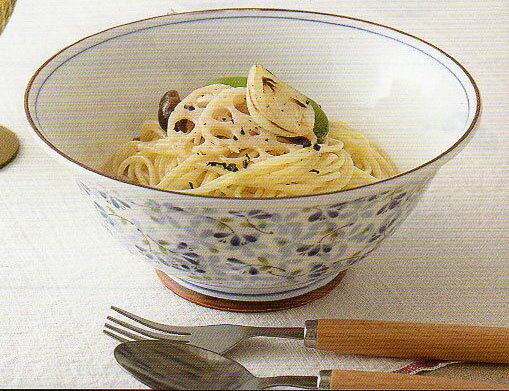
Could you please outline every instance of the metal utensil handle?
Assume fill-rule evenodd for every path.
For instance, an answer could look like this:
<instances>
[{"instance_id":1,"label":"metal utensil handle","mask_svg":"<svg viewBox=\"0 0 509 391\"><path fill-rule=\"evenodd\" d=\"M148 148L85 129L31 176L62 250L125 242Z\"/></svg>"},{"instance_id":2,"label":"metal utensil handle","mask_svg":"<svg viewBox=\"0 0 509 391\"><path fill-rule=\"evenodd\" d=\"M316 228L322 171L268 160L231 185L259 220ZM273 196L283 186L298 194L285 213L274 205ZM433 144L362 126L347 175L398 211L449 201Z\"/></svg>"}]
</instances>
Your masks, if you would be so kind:
<instances>
[{"instance_id":1,"label":"metal utensil handle","mask_svg":"<svg viewBox=\"0 0 509 391\"><path fill-rule=\"evenodd\" d=\"M344 319L321 319L306 322L305 345L316 349L333 351L344 354L358 354L385 357L412 358L499 363L509 363L509 327L477 326L463 325L418 323Z\"/></svg>"},{"instance_id":2,"label":"metal utensil handle","mask_svg":"<svg viewBox=\"0 0 509 391\"><path fill-rule=\"evenodd\" d=\"M449 377L422 376L416 375L410 375L395 373L369 372L345 370L320 371L319 389L407 389L466 389L486 390L499 389L508 389L508 385L499 383L486 382Z\"/></svg>"},{"instance_id":3,"label":"metal utensil handle","mask_svg":"<svg viewBox=\"0 0 509 391\"><path fill-rule=\"evenodd\" d=\"M305 331L304 327L263 327L249 326L248 329L250 336L255 337L272 337L292 339L304 339Z\"/></svg>"},{"instance_id":4,"label":"metal utensil handle","mask_svg":"<svg viewBox=\"0 0 509 391\"><path fill-rule=\"evenodd\" d=\"M258 378L258 389L264 389L281 386L284 387L292 387L304 389L311 389L318 390L318 376L276 376L274 377L268 377Z\"/></svg>"}]
</instances>

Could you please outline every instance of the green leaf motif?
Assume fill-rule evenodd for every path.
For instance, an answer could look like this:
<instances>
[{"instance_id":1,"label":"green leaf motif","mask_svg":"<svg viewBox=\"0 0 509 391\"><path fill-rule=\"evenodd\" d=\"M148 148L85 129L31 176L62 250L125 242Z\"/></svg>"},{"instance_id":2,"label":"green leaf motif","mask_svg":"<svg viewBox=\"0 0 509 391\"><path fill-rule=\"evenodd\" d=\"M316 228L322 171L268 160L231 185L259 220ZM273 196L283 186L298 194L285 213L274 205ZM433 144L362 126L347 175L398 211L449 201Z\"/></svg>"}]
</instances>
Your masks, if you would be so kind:
<instances>
[{"instance_id":1,"label":"green leaf motif","mask_svg":"<svg viewBox=\"0 0 509 391\"><path fill-rule=\"evenodd\" d=\"M170 253L167 248L166 248L163 246L159 245L158 248L159 246L160 251L164 253L164 254L168 254Z\"/></svg>"},{"instance_id":2,"label":"green leaf motif","mask_svg":"<svg viewBox=\"0 0 509 391\"><path fill-rule=\"evenodd\" d=\"M267 258L265 257L258 257L257 260L263 265L269 265L269 262Z\"/></svg>"}]
</instances>

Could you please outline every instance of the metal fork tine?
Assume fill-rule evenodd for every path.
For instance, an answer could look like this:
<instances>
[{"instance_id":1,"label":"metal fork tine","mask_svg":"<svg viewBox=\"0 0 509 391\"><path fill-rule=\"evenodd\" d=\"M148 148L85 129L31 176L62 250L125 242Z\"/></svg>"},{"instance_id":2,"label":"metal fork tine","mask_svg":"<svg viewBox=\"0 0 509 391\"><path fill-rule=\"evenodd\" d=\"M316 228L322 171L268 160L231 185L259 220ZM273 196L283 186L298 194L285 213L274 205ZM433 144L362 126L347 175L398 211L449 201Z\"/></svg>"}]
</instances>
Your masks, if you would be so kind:
<instances>
[{"instance_id":1,"label":"metal fork tine","mask_svg":"<svg viewBox=\"0 0 509 391\"><path fill-rule=\"evenodd\" d=\"M114 306L111 306L111 309L141 324L154 329L165 332L173 334L184 335L191 335L192 331L189 327L174 326L170 326L163 324L151 321Z\"/></svg>"},{"instance_id":2,"label":"metal fork tine","mask_svg":"<svg viewBox=\"0 0 509 391\"><path fill-rule=\"evenodd\" d=\"M143 340L148 339L132 333L130 333L130 332L106 323L104 326L106 328L110 330L112 330L119 334L127 337L133 340Z\"/></svg>"},{"instance_id":3,"label":"metal fork tine","mask_svg":"<svg viewBox=\"0 0 509 391\"><path fill-rule=\"evenodd\" d=\"M130 330L134 331L142 335L148 336L148 337L156 339L161 339L173 341L185 342L189 342L189 338L188 336L159 333L154 332L137 327L128 323L112 317L108 315L107 319Z\"/></svg>"},{"instance_id":4,"label":"metal fork tine","mask_svg":"<svg viewBox=\"0 0 509 391\"><path fill-rule=\"evenodd\" d=\"M103 330L103 333L116 340L120 342L129 342L129 340L122 337L107 330Z\"/></svg>"}]
</instances>

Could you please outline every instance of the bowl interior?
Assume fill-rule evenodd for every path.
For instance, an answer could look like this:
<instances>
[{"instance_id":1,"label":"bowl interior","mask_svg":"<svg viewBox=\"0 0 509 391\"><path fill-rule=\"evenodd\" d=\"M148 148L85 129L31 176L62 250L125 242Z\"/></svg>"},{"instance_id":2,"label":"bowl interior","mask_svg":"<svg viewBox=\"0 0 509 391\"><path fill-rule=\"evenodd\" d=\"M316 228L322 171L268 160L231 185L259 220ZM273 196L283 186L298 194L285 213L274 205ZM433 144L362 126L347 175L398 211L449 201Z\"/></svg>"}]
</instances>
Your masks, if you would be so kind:
<instances>
[{"instance_id":1,"label":"bowl interior","mask_svg":"<svg viewBox=\"0 0 509 391\"><path fill-rule=\"evenodd\" d=\"M226 75L246 75L251 64L261 64L320 103L330 118L338 119L365 131L391 155L401 170L408 170L426 162L448 149L462 136L473 119L475 108L475 91L469 78L459 65L440 51L414 38L384 27L347 18L299 12L248 10L232 10L163 16L118 27L85 39L59 53L37 73L27 92L27 111L44 138L70 158L98 170L119 144L137 135L140 123L146 120L156 120L159 98L167 89L177 89L182 97L209 80Z\"/></svg>"}]
</instances>

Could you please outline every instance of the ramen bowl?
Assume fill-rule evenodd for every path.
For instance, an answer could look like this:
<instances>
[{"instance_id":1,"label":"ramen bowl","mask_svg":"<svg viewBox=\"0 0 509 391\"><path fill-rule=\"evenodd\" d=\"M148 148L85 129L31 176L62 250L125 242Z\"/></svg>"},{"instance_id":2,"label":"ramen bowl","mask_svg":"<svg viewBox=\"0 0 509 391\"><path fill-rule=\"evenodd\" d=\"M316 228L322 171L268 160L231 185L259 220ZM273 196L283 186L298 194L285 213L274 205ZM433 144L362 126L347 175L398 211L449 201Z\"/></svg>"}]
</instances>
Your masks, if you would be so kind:
<instances>
[{"instance_id":1,"label":"ramen bowl","mask_svg":"<svg viewBox=\"0 0 509 391\"><path fill-rule=\"evenodd\" d=\"M229 9L166 15L118 26L83 39L57 53L39 68L28 85L25 97L26 111L36 138L49 153L73 170L79 186L97 211L100 219L115 237L142 260L150 262L166 285L179 295L203 305L238 311L263 311L299 305L321 296L338 283L347 268L374 252L401 224L416 205L438 169L466 145L473 132L480 110L479 94L473 79L459 63L438 48L406 33L374 23L342 16L300 11L249 9ZM317 101L331 118L339 119L363 131L389 153L402 173L377 183L339 192L267 199L237 199L185 194L137 185L112 178L101 172L102 165L120 145L138 135L140 124L147 120L156 120L159 97L169 89L176 89L183 96L210 80L231 74L245 75L252 64L262 64Z\"/></svg>"}]
</instances>

